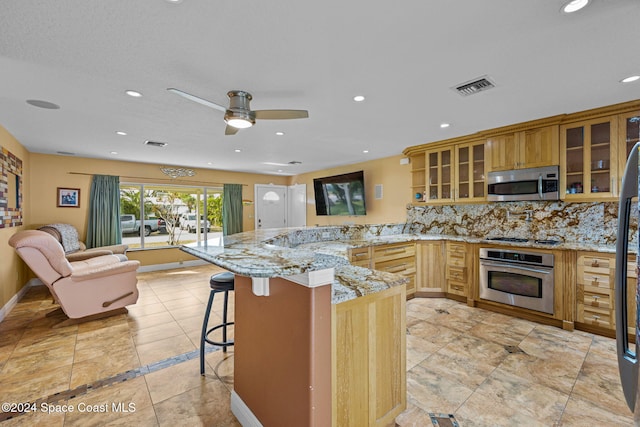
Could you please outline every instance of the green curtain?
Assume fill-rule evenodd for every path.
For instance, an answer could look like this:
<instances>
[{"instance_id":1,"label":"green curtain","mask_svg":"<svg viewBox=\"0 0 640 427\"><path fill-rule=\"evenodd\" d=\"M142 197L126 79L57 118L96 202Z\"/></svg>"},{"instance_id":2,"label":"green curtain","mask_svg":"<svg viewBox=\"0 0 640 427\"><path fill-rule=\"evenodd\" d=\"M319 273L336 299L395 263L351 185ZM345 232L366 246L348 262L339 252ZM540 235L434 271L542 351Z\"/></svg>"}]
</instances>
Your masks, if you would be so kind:
<instances>
[{"instance_id":1,"label":"green curtain","mask_svg":"<svg viewBox=\"0 0 640 427\"><path fill-rule=\"evenodd\" d=\"M223 184L223 235L228 235L238 233L243 231L243 216L242 193L242 184Z\"/></svg>"},{"instance_id":2,"label":"green curtain","mask_svg":"<svg viewBox=\"0 0 640 427\"><path fill-rule=\"evenodd\" d=\"M122 243L122 238L120 218L120 201L119 176L94 175L92 183L90 195L87 240L86 244L88 248L93 248L118 244Z\"/></svg>"}]
</instances>

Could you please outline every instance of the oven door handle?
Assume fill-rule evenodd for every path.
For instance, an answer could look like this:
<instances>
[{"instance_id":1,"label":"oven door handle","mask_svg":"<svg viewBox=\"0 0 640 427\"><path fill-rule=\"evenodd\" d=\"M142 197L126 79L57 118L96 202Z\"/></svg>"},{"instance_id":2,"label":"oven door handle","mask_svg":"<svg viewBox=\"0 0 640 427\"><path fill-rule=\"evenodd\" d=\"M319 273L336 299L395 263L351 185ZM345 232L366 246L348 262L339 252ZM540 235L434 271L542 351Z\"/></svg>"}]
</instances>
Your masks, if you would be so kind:
<instances>
[{"instance_id":1,"label":"oven door handle","mask_svg":"<svg viewBox=\"0 0 640 427\"><path fill-rule=\"evenodd\" d=\"M503 263L491 262L492 261L481 260L480 263L483 266L495 267L503 269L507 269L514 270L514 269L537 273L545 274L549 274L553 272L553 268L549 268L544 270L519 265L515 266Z\"/></svg>"}]
</instances>

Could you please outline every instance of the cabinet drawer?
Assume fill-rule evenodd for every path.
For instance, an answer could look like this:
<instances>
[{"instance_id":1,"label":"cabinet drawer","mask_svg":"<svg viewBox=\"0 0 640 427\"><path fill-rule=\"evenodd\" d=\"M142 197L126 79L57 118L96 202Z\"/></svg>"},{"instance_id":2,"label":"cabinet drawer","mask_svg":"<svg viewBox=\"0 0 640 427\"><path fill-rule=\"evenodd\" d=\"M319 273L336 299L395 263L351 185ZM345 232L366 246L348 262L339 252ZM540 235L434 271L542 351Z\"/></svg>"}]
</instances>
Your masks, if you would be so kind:
<instances>
[{"instance_id":1,"label":"cabinet drawer","mask_svg":"<svg viewBox=\"0 0 640 427\"><path fill-rule=\"evenodd\" d=\"M459 267L455 266L447 265L446 272L446 279L451 280L465 282L467 279L467 271L466 267Z\"/></svg>"},{"instance_id":2,"label":"cabinet drawer","mask_svg":"<svg viewBox=\"0 0 640 427\"><path fill-rule=\"evenodd\" d=\"M369 260L371 257L370 247L364 247L362 248L354 248L350 249L350 260L352 261L356 261Z\"/></svg>"},{"instance_id":3,"label":"cabinet drawer","mask_svg":"<svg viewBox=\"0 0 640 427\"><path fill-rule=\"evenodd\" d=\"M376 263L385 261L396 258L402 258L410 256L415 256L415 243L409 244L389 245L374 247L373 253Z\"/></svg>"},{"instance_id":4,"label":"cabinet drawer","mask_svg":"<svg viewBox=\"0 0 640 427\"><path fill-rule=\"evenodd\" d=\"M613 309L613 300L610 294L608 293L592 292L585 289L583 298L583 302L585 306L593 307L597 307L605 309Z\"/></svg>"},{"instance_id":5,"label":"cabinet drawer","mask_svg":"<svg viewBox=\"0 0 640 427\"><path fill-rule=\"evenodd\" d=\"M606 288L608 289L613 287L613 281L609 274L597 274L583 271L579 270L578 273L577 281L579 285L589 286L597 288Z\"/></svg>"},{"instance_id":6,"label":"cabinet drawer","mask_svg":"<svg viewBox=\"0 0 640 427\"><path fill-rule=\"evenodd\" d=\"M613 320L612 315L612 311L608 309L601 308L595 307L584 306L583 315L583 319L578 319L582 321L582 322L597 326L608 328L612 328L615 326Z\"/></svg>"},{"instance_id":7,"label":"cabinet drawer","mask_svg":"<svg viewBox=\"0 0 640 427\"><path fill-rule=\"evenodd\" d=\"M457 255L458 256L462 256L466 255L466 249L465 244L449 243L447 246L447 252L453 256Z\"/></svg>"},{"instance_id":8,"label":"cabinet drawer","mask_svg":"<svg viewBox=\"0 0 640 427\"><path fill-rule=\"evenodd\" d=\"M607 268L614 267L614 263L615 263L614 259L606 257L596 256L580 256L578 262L579 265L582 266L594 268Z\"/></svg>"},{"instance_id":9,"label":"cabinet drawer","mask_svg":"<svg viewBox=\"0 0 640 427\"><path fill-rule=\"evenodd\" d=\"M416 270L415 264L415 260L414 256L404 257L405 258L394 259L382 262L375 262L375 269L381 271L406 275L415 274Z\"/></svg>"},{"instance_id":10,"label":"cabinet drawer","mask_svg":"<svg viewBox=\"0 0 640 427\"><path fill-rule=\"evenodd\" d=\"M631 262L631 261L627 263L627 279L631 278L636 279L638 276L637 272L638 266L637 266L635 261Z\"/></svg>"},{"instance_id":11,"label":"cabinet drawer","mask_svg":"<svg viewBox=\"0 0 640 427\"><path fill-rule=\"evenodd\" d=\"M467 296L467 287L465 283L450 281L448 283L448 291L449 293L458 295L463 296Z\"/></svg>"},{"instance_id":12,"label":"cabinet drawer","mask_svg":"<svg viewBox=\"0 0 640 427\"><path fill-rule=\"evenodd\" d=\"M351 263L352 265L366 268L370 268L371 266L371 261L370 259L366 259L360 260L354 259L356 260L352 260Z\"/></svg>"},{"instance_id":13,"label":"cabinet drawer","mask_svg":"<svg viewBox=\"0 0 640 427\"><path fill-rule=\"evenodd\" d=\"M452 256L451 252L447 253L447 265L455 266L460 267L466 266L466 254L454 253L454 254L459 256Z\"/></svg>"}]
</instances>

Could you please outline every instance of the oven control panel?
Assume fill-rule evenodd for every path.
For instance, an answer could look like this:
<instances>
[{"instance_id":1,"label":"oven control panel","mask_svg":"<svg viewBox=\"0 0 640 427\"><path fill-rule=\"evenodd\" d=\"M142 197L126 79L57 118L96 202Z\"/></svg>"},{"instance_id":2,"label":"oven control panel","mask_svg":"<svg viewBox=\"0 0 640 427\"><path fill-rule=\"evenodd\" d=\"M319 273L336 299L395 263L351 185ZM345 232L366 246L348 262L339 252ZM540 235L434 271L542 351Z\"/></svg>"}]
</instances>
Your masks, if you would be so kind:
<instances>
[{"instance_id":1,"label":"oven control panel","mask_svg":"<svg viewBox=\"0 0 640 427\"><path fill-rule=\"evenodd\" d=\"M540 253L536 253L517 250L506 250L490 248L481 248L479 254L481 259L508 262L514 262L544 266L553 266L554 258L553 254Z\"/></svg>"}]
</instances>

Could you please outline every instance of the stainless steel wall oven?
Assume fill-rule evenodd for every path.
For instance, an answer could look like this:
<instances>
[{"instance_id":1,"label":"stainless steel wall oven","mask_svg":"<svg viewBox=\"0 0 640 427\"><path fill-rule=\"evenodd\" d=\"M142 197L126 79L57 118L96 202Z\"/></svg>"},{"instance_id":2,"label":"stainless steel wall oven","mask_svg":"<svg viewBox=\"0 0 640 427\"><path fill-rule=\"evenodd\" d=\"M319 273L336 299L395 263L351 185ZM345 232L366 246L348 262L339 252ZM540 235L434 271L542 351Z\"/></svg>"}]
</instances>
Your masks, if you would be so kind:
<instances>
[{"instance_id":1,"label":"stainless steel wall oven","mask_svg":"<svg viewBox=\"0 0 640 427\"><path fill-rule=\"evenodd\" d=\"M480 263L480 298L486 300L493 301L542 312L550 314L554 314L554 254L522 251L518 249L505 249L481 248L479 253Z\"/></svg>"}]
</instances>

